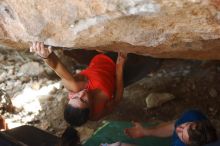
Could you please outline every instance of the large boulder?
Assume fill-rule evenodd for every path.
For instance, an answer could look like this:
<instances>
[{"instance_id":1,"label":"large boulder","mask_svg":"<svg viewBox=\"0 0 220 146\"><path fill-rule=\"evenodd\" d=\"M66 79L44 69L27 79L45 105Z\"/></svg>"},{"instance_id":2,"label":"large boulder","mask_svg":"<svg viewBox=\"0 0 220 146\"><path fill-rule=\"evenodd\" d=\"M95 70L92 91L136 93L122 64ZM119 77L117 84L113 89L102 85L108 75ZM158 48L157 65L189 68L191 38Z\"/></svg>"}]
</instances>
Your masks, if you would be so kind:
<instances>
[{"instance_id":1,"label":"large boulder","mask_svg":"<svg viewBox=\"0 0 220 146\"><path fill-rule=\"evenodd\" d=\"M119 50L125 50L129 52L157 57L170 58L205 59L220 59L220 0L16 0L0 0L0 44L18 49L27 48L31 41L44 41L46 44L60 47L77 48L97 49L118 51Z\"/></svg>"}]
</instances>

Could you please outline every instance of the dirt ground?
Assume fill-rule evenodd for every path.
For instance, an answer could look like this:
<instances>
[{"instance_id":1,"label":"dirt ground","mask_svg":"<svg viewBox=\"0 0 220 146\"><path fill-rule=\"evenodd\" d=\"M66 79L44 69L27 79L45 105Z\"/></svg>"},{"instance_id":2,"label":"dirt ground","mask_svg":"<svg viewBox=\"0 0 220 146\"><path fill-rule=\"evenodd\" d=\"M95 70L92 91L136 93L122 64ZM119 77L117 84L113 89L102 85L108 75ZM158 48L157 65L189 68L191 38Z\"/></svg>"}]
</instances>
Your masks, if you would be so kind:
<instances>
[{"instance_id":1,"label":"dirt ground","mask_svg":"<svg viewBox=\"0 0 220 146\"><path fill-rule=\"evenodd\" d=\"M199 109L205 113L215 125L217 129L220 129L220 75L220 61L202 61L190 60L168 59L155 59L155 61L160 62L158 68L153 70L141 80L125 88L124 98L120 105L116 108L114 112L97 122L89 122L84 126L90 135L101 124L103 120L115 120L138 121L142 122L147 121L167 121L176 119L180 114L189 109L194 108ZM24 99L24 102L32 106L32 101L26 101L25 97L17 96L22 94L25 88L30 87L36 91L41 90L44 86L59 83L59 79L44 63L40 58L31 54L27 51L23 52L7 51L0 49L0 89L6 91L13 101L17 100L14 98ZM64 105L65 105L67 92L60 84L59 87L51 89L50 93L39 95L39 101L41 101L41 109L34 111L28 111L23 104L23 109L17 110L16 114L2 113L3 117L8 121L15 122L18 126L26 124L35 126L58 136L60 136L67 125L63 120L62 110ZM151 109L147 109L145 99L149 93L172 93L176 98L158 107ZM61 57L65 59L64 64L68 65L71 70L75 69L73 65L73 59L66 57ZM52 114L56 108L56 116ZM154 63L155 62L149 62L149 66ZM33 104L32 109L36 109ZM30 68L36 68L32 70L32 72ZM34 97L33 102L37 97ZM85 133L82 129L82 134ZM142 66L146 68L147 66ZM88 135L85 139L89 137Z\"/></svg>"}]
</instances>

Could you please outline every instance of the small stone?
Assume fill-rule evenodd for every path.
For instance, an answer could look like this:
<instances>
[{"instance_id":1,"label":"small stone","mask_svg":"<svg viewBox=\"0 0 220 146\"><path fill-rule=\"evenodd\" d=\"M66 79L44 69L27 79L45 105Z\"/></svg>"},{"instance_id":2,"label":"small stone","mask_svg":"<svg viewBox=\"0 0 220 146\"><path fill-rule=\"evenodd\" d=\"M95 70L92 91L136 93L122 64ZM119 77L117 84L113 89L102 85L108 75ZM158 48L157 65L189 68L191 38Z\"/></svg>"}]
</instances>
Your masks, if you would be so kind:
<instances>
[{"instance_id":1,"label":"small stone","mask_svg":"<svg viewBox=\"0 0 220 146\"><path fill-rule=\"evenodd\" d=\"M218 110L212 107L209 107L208 109L211 115L214 116L218 113Z\"/></svg>"},{"instance_id":2,"label":"small stone","mask_svg":"<svg viewBox=\"0 0 220 146\"><path fill-rule=\"evenodd\" d=\"M218 95L218 92L213 88L209 91L209 95L214 98L215 97L219 96Z\"/></svg>"},{"instance_id":3,"label":"small stone","mask_svg":"<svg viewBox=\"0 0 220 146\"><path fill-rule=\"evenodd\" d=\"M50 123L48 121L44 120L42 121L41 122L40 127L42 130L46 130L50 127Z\"/></svg>"},{"instance_id":4,"label":"small stone","mask_svg":"<svg viewBox=\"0 0 220 146\"><path fill-rule=\"evenodd\" d=\"M13 75L14 74L14 70L13 69L9 69L8 71L8 75Z\"/></svg>"},{"instance_id":5,"label":"small stone","mask_svg":"<svg viewBox=\"0 0 220 146\"><path fill-rule=\"evenodd\" d=\"M3 62L5 58L4 55L0 54L0 63L2 60Z\"/></svg>"},{"instance_id":6,"label":"small stone","mask_svg":"<svg viewBox=\"0 0 220 146\"><path fill-rule=\"evenodd\" d=\"M51 94L55 94L57 90L57 88L53 87L53 89L48 93Z\"/></svg>"},{"instance_id":7,"label":"small stone","mask_svg":"<svg viewBox=\"0 0 220 146\"><path fill-rule=\"evenodd\" d=\"M79 132L81 141L85 141L86 140L90 137L91 137L94 131L93 129L86 127L80 127L75 129L79 130L77 131Z\"/></svg>"},{"instance_id":8,"label":"small stone","mask_svg":"<svg viewBox=\"0 0 220 146\"><path fill-rule=\"evenodd\" d=\"M214 108L210 107L209 106L209 111L212 112L214 111Z\"/></svg>"},{"instance_id":9,"label":"small stone","mask_svg":"<svg viewBox=\"0 0 220 146\"><path fill-rule=\"evenodd\" d=\"M159 73L158 72L157 77L162 77L162 75L163 74Z\"/></svg>"},{"instance_id":10,"label":"small stone","mask_svg":"<svg viewBox=\"0 0 220 146\"><path fill-rule=\"evenodd\" d=\"M42 103L49 101L50 101L54 98L52 96L48 95L42 95L38 97L39 101Z\"/></svg>"},{"instance_id":11,"label":"small stone","mask_svg":"<svg viewBox=\"0 0 220 146\"><path fill-rule=\"evenodd\" d=\"M26 76L21 76L20 79L23 83L29 82L30 81L30 77Z\"/></svg>"},{"instance_id":12,"label":"small stone","mask_svg":"<svg viewBox=\"0 0 220 146\"><path fill-rule=\"evenodd\" d=\"M36 76L42 74L44 72L44 68L37 62L29 62L21 66L20 71L19 69L19 74L21 75L25 75Z\"/></svg>"},{"instance_id":13,"label":"small stone","mask_svg":"<svg viewBox=\"0 0 220 146\"><path fill-rule=\"evenodd\" d=\"M35 82L31 85L32 89L37 90L39 90L41 86L41 83L39 82Z\"/></svg>"},{"instance_id":14,"label":"small stone","mask_svg":"<svg viewBox=\"0 0 220 146\"><path fill-rule=\"evenodd\" d=\"M146 102L147 108L152 108L157 107L168 101L169 101L175 98L175 96L169 93L150 93L146 98Z\"/></svg>"},{"instance_id":15,"label":"small stone","mask_svg":"<svg viewBox=\"0 0 220 146\"><path fill-rule=\"evenodd\" d=\"M146 76L153 77L155 75L152 73L150 73Z\"/></svg>"},{"instance_id":16,"label":"small stone","mask_svg":"<svg viewBox=\"0 0 220 146\"><path fill-rule=\"evenodd\" d=\"M185 76L191 72L188 70L184 70L183 72L183 76Z\"/></svg>"},{"instance_id":17,"label":"small stone","mask_svg":"<svg viewBox=\"0 0 220 146\"><path fill-rule=\"evenodd\" d=\"M76 68L76 72L75 70L76 74L78 74L83 70L77 69Z\"/></svg>"},{"instance_id":18,"label":"small stone","mask_svg":"<svg viewBox=\"0 0 220 146\"><path fill-rule=\"evenodd\" d=\"M164 69L160 71L164 74L168 73L166 71L166 70L165 71Z\"/></svg>"},{"instance_id":19,"label":"small stone","mask_svg":"<svg viewBox=\"0 0 220 146\"><path fill-rule=\"evenodd\" d=\"M0 75L0 82L2 79L2 81L6 79L7 77L7 72L2 72Z\"/></svg>"}]
</instances>

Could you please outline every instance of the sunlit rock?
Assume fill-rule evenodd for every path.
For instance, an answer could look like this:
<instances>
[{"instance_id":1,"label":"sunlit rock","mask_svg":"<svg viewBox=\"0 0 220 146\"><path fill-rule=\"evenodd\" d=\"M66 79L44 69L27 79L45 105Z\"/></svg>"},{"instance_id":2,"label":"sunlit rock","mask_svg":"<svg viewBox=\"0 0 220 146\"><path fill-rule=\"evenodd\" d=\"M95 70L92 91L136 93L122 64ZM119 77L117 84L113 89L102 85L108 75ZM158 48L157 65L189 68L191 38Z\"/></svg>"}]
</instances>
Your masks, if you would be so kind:
<instances>
[{"instance_id":1,"label":"sunlit rock","mask_svg":"<svg viewBox=\"0 0 220 146\"><path fill-rule=\"evenodd\" d=\"M40 65L38 62L29 62L27 63L22 65L19 72L19 75L22 75L20 76L24 75L29 76L27 75L32 76L36 76L42 74L44 71L43 67L41 66Z\"/></svg>"},{"instance_id":2,"label":"sunlit rock","mask_svg":"<svg viewBox=\"0 0 220 146\"><path fill-rule=\"evenodd\" d=\"M220 0L128 0L93 0L89 1L73 0L44 0L32 1L20 0L15 2L14 0L0 0L0 44L16 48L27 48L31 41L43 41L49 45L64 47L77 48L97 49L99 46L103 50L111 50L115 51L120 50L158 57L171 58L217 59L220 59L219 49L220 45Z\"/></svg>"},{"instance_id":3,"label":"sunlit rock","mask_svg":"<svg viewBox=\"0 0 220 146\"><path fill-rule=\"evenodd\" d=\"M158 107L164 103L165 103L175 98L175 96L169 93L150 93L146 98L146 102L147 108L150 108L148 109Z\"/></svg>"}]
</instances>

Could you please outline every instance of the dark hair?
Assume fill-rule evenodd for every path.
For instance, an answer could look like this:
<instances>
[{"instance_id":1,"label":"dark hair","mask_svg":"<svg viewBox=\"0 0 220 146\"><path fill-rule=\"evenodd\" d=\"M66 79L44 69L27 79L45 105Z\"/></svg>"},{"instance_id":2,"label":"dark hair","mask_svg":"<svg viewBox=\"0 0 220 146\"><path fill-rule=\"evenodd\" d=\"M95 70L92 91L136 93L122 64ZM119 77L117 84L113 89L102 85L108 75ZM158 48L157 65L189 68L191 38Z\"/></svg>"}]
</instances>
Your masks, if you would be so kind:
<instances>
[{"instance_id":1,"label":"dark hair","mask_svg":"<svg viewBox=\"0 0 220 146\"><path fill-rule=\"evenodd\" d=\"M67 127L67 128L62 135L61 139L60 146L81 146L80 142L80 138L77 129L76 131L73 127L69 126L71 127Z\"/></svg>"},{"instance_id":2,"label":"dark hair","mask_svg":"<svg viewBox=\"0 0 220 146\"><path fill-rule=\"evenodd\" d=\"M200 146L216 141L218 139L217 136L216 130L213 126L209 120L204 120L202 121L194 122L195 124L195 128L194 126L190 126L188 130L189 138L190 145L189 143L188 146Z\"/></svg>"},{"instance_id":3,"label":"dark hair","mask_svg":"<svg viewBox=\"0 0 220 146\"><path fill-rule=\"evenodd\" d=\"M64 112L64 119L72 126L77 127L75 126L80 126L87 122L89 118L90 109L89 111L89 108L86 108L82 109L74 107L68 104L65 109Z\"/></svg>"}]
</instances>

